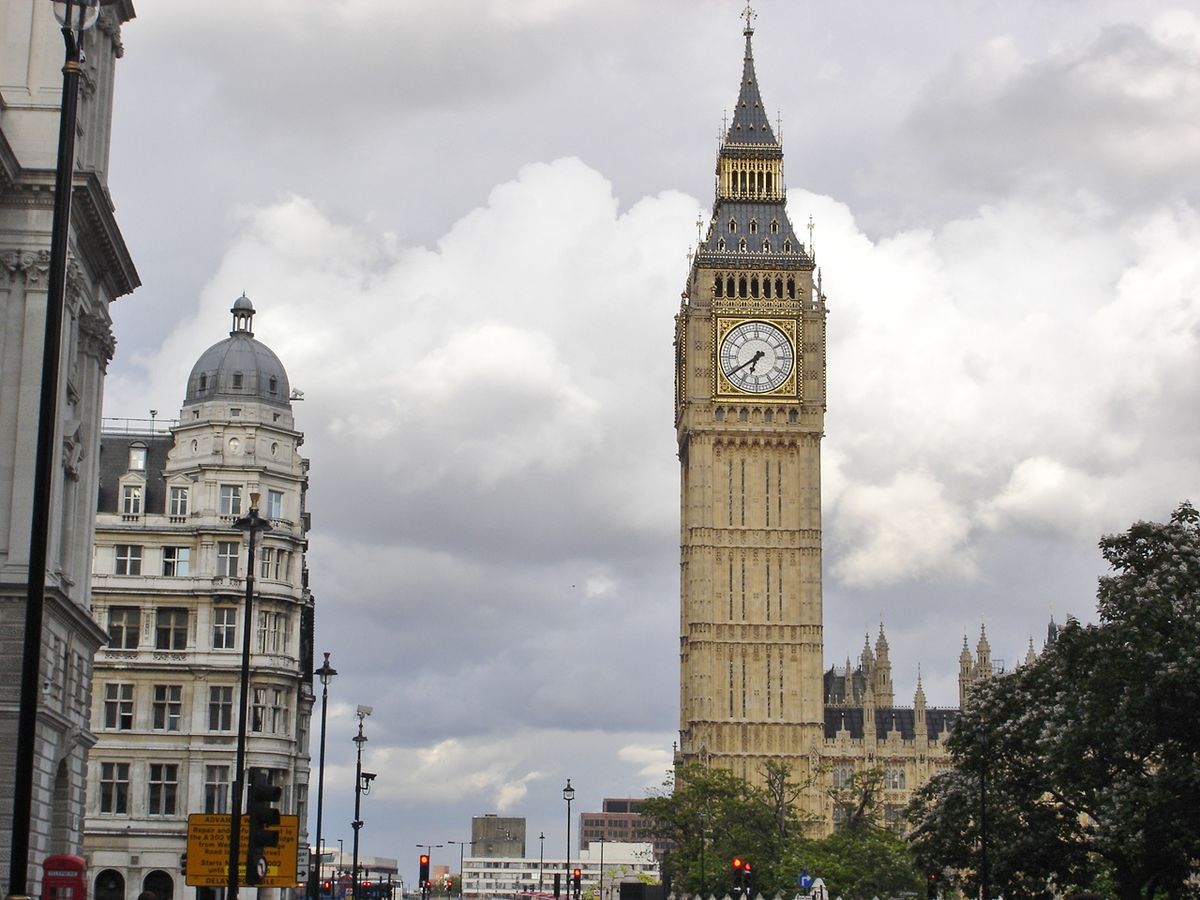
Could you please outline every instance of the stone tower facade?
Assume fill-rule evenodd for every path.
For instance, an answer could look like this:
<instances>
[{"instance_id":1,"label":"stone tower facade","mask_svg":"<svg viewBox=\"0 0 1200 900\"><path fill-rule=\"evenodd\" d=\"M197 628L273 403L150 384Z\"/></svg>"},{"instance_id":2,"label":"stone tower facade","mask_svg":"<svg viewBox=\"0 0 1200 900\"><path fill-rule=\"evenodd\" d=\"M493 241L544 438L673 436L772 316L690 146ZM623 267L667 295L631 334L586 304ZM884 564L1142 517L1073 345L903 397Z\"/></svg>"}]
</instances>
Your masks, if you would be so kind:
<instances>
[{"instance_id":1,"label":"stone tower facade","mask_svg":"<svg viewBox=\"0 0 1200 900\"><path fill-rule=\"evenodd\" d=\"M100 738L91 753L85 839L95 900L127 900L145 891L173 900L214 897L214 888L187 887L181 868L189 813L228 813L235 768L243 630L252 629L246 766L270 770L273 783L282 787L281 812L300 817L300 846L306 845L314 610L305 557L310 518L306 505L309 463L300 453L304 435L295 426L288 375L276 355L252 333L253 307L244 295L234 303L231 335L208 349L192 368L179 421L165 431L151 423L110 420L102 439L94 569L94 610L108 637L97 654L90 729ZM243 619L248 550L245 534L232 523L247 513L257 493L259 513L273 526L256 540L253 622Z\"/></svg>"},{"instance_id":2,"label":"stone tower facade","mask_svg":"<svg viewBox=\"0 0 1200 900\"><path fill-rule=\"evenodd\" d=\"M97 25L84 34L61 346L56 453L51 501L37 730L33 769L27 893L40 896L41 861L48 855L81 852L86 755L95 739L88 722L93 656L104 635L91 618L91 554L103 383L115 346L108 305L138 287L139 279L117 223L107 182L113 91L122 48L121 27L134 16L132 0L103 6ZM64 40L49 1L0 0L0 640L6 651L0 654L0 889L7 891L11 857L16 741L29 571L30 537L48 287L47 282L64 56Z\"/></svg>"},{"instance_id":3,"label":"stone tower facade","mask_svg":"<svg viewBox=\"0 0 1200 900\"><path fill-rule=\"evenodd\" d=\"M693 258L676 323L676 424L681 472L681 697L678 763L697 761L726 768L749 780L758 780L764 759L789 761L799 781L808 773L811 749L823 741L821 450L825 408L825 306L811 251L796 234L786 209L782 145L772 129L756 80L748 16L743 71L737 105L717 155L717 193L707 231Z\"/></svg>"}]
</instances>

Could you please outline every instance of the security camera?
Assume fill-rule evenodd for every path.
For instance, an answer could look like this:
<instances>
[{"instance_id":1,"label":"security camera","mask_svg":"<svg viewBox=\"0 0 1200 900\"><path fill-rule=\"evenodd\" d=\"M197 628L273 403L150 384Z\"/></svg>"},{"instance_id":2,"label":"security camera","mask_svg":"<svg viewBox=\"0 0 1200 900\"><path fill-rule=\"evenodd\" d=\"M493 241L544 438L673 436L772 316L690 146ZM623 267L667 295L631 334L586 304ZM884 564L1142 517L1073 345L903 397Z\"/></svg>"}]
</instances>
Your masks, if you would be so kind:
<instances>
[{"instance_id":1,"label":"security camera","mask_svg":"<svg viewBox=\"0 0 1200 900\"><path fill-rule=\"evenodd\" d=\"M377 777L377 773L365 772L365 771L360 774L366 784L368 784Z\"/></svg>"},{"instance_id":2,"label":"security camera","mask_svg":"<svg viewBox=\"0 0 1200 900\"><path fill-rule=\"evenodd\" d=\"M373 707L368 705L358 705L356 714L360 717L370 716L373 712Z\"/></svg>"}]
</instances>

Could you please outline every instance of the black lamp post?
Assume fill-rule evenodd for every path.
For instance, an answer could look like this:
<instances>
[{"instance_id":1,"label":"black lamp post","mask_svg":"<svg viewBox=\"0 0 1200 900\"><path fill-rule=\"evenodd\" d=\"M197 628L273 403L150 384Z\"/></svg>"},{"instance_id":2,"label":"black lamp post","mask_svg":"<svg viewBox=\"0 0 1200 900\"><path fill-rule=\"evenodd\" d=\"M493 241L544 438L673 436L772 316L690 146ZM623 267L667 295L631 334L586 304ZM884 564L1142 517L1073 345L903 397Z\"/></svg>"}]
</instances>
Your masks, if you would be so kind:
<instances>
[{"instance_id":1,"label":"black lamp post","mask_svg":"<svg viewBox=\"0 0 1200 900\"><path fill-rule=\"evenodd\" d=\"M571 784L569 777L561 794L567 805L566 853L565 870L565 882L567 886L567 893L569 897L571 893L571 865L570 861L571 849L571 805L575 795L575 791Z\"/></svg>"},{"instance_id":2,"label":"black lamp post","mask_svg":"<svg viewBox=\"0 0 1200 900\"><path fill-rule=\"evenodd\" d=\"M322 867L323 861L322 829L323 813L323 789L325 760L328 685L337 672L330 664L330 653L325 652L323 666L314 673L319 677L323 687L322 694L321 728L320 735L318 789L316 828L317 876L312 889L312 899L316 900L323 877Z\"/></svg>"},{"instance_id":3,"label":"black lamp post","mask_svg":"<svg viewBox=\"0 0 1200 900\"><path fill-rule=\"evenodd\" d=\"M451 844L457 844L460 848L460 869L459 873L460 879L460 885L459 896L460 900L463 898L464 884L463 870L464 864L464 857L463 850L465 846L474 846L477 841L463 841L447 840L446 843ZM417 845L421 847L430 846L428 845Z\"/></svg>"},{"instance_id":4,"label":"black lamp post","mask_svg":"<svg viewBox=\"0 0 1200 900\"><path fill-rule=\"evenodd\" d=\"M260 517L257 508L260 494L253 492L249 496L250 506L248 513L234 522L233 527L248 533L248 548L244 613L242 625L242 652L240 678L240 702L236 751L235 776L231 806L229 863L226 900L237 900L239 884L240 828L244 790L246 737L249 702L250 663L253 626L253 606L256 534L272 530L271 522Z\"/></svg>"},{"instance_id":5,"label":"black lamp post","mask_svg":"<svg viewBox=\"0 0 1200 900\"><path fill-rule=\"evenodd\" d=\"M360 830L364 824L361 818L361 798L364 793L369 793L371 781L377 776L373 773L362 772L362 748L367 739L363 732L363 720L373 712L372 706L359 705L356 712L358 719L358 731L353 740L357 748L354 821L352 823L353 832L352 893L354 900L360 899L359 869L359 850Z\"/></svg>"},{"instance_id":6,"label":"black lamp post","mask_svg":"<svg viewBox=\"0 0 1200 900\"><path fill-rule=\"evenodd\" d=\"M544 850L544 842L545 838L544 831L539 834L539 861L538 884L538 890L540 894L543 889Z\"/></svg>"},{"instance_id":7,"label":"black lamp post","mask_svg":"<svg viewBox=\"0 0 1200 900\"><path fill-rule=\"evenodd\" d=\"M17 733L9 880L9 898L27 897L27 880L38 711L46 568L54 476L60 450L56 450L61 345L78 105L78 85L83 55L81 51L82 33L95 24L100 7L115 0L53 0L53 11L61 26L65 46L48 275L40 400L31 517L30 543Z\"/></svg>"},{"instance_id":8,"label":"black lamp post","mask_svg":"<svg viewBox=\"0 0 1200 900\"><path fill-rule=\"evenodd\" d=\"M990 900L989 874L988 867L988 845L986 788L988 769L988 736L985 728L981 723L976 730L980 743L980 843L981 863L980 867L981 885L981 900Z\"/></svg>"},{"instance_id":9,"label":"black lamp post","mask_svg":"<svg viewBox=\"0 0 1200 900\"><path fill-rule=\"evenodd\" d=\"M422 844L415 844L420 849L424 849L431 863L432 859L432 849L437 848L441 848L445 845L440 844L436 845ZM431 893L431 888L427 887L423 880L420 886L420 896L427 899Z\"/></svg>"}]
</instances>

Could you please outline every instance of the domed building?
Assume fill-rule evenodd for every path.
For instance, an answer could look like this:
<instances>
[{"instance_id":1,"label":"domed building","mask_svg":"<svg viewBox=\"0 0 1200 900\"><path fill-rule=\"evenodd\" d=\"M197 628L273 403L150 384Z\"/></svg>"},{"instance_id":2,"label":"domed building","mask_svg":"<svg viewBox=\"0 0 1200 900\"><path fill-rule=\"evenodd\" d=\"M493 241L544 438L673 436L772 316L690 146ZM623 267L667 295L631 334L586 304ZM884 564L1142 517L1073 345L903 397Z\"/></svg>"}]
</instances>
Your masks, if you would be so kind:
<instances>
[{"instance_id":1,"label":"domed building","mask_svg":"<svg viewBox=\"0 0 1200 900\"><path fill-rule=\"evenodd\" d=\"M160 900L215 897L222 883L194 886L202 860L193 860L190 877L182 871L189 814L228 814L236 766L240 675L249 554L246 533L234 526L254 505L271 528L256 535L245 766L269 771L272 783L282 788L281 813L295 816L297 845L307 847L309 724L312 702L314 600L308 589L306 564L308 460L299 455L304 435L295 429L289 376L276 354L253 335L253 303L243 295L233 303L230 335L203 352L189 374L179 420L165 424L155 420L106 420L102 436L93 582L93 612L109 639L96 655L91 724L99 740L90 755L84 844L95 900L131 900L147 889Z\"/></svg>"}]
</instances>

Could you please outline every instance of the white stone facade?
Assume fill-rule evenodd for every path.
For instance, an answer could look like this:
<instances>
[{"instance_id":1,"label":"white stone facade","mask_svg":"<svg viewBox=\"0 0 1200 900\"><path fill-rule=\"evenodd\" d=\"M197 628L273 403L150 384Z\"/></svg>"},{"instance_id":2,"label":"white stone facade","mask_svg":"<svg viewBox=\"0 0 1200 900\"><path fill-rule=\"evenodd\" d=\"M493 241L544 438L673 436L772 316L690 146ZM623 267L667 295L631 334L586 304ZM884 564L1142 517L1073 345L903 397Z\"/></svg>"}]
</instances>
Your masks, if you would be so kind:
<instances>
[{"instance_id":1,"label":"white stone facade","mask_svg":"<svg viewBox=\"0 0 1200 900\"><path fill-rule=\"evenodd\" d=\"M97 655L91 726L100 739L90 755L86 848L96 900L129 900L150 889L161 900L214 896L210 889L186 887L181 865L189 813L228 813L235 768L248 546L244 533L232 527L258 493L258 512L274 526L256 539L247 768L266 768L283 791L280 811L300 817L300 846L307 846L310 717L313 703L312 674L313 599L306 585L308 461L298 453L304 436L295 430L286 377L276 358L248 330L253 311L242 297L247 314L235 310L235 331L200 358L193 373L179 422L165 432L135 425L120 430L106 429L103 439L94 564L94 607L109 639Z\"/></svg>"},{"instance_id":2,"label":"white stone facade","mask_svg":"<svg viewBox=\"0 0 1200 900\"><path fill-rule=\"evenodd\" d=\"M54 472L42 647L42 681L34 775L27 891L40 894L41 861L50 854L81 852L87 751L95 739L88 724L93 653L104 637L89 613L91 556L103 378L115 347L108 304L139 286L138 277L117 226L106 181L114 72L122 52L120 26L135 15L130 0L117 0L86 35L80 87L73 196L59 382L57 443L61 462ZM47 278L64 54L63 40L49 2L0 0L0 647L0 887L8 888L15 751L27 590L32 497L46 313Z\"/></svg>"}]
</instances>

